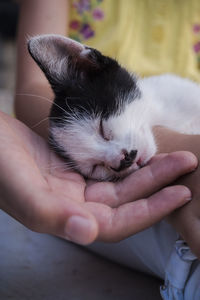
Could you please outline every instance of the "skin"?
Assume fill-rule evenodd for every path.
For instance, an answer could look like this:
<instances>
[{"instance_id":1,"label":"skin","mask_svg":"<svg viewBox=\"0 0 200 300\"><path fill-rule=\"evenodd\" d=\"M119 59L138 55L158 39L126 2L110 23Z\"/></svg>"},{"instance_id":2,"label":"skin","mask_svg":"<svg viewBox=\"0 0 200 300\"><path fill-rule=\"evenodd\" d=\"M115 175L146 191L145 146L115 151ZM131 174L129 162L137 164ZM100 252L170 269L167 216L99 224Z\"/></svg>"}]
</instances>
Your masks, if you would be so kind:
<instances>
[{"instance_id":1,"label":"skin","mask_svg":"<svg viewBox=\"0 0 200 300\"><path fill-rule=\"evenodd\" d=\"M20 11L18 28L17 47L17 63L16 88L15 109L17 117L31 128L34 125L43 120L42 124L35 127L34 131L46 138L47 136L47 129L48 125L47 118L54 96L45 77L27 51L27 37L34 36L40 34L54 33L55 34L67 35L68 9L68 1L64 0L59 0L59 6L57 1L53 0L20 0ZM49 100L42 100L38 97L24 96L20 94L31 94L45 97Z\"/></svg>"},{"instance_id":2,"label":"skin","mask_svg":"<svg viewBox=\"0 0 200 300\"><path fill-rule=\"evenodd\" d=\"M192 201L187 205L175 211L169 216L168 220L176 229L180 234L185 241L189 244L193 252L200 258L200 187L200 166L198 165L197 169L189 175L183 177L174 183L177 184L184 184L191 190L192 194ZM200 135L186 135L175 132L164 128L159 127L154 129L155 136L157 136L158 146L160 152L170 152L176 150L184 150L192 152L200 161Z\"/></svg>"},{"instance_id":3,"label":"skin","mask_svg":"<svg viewBox=\"0 0 200 300\"><path fill-rule=\"evenodd\" d=\"M22 0L18 32L17 76L15 105L17 117L22 123L2 113L0 115L0 136L4 142L0 144L0 188L1 192L0 203L1 208L32 230L54 234L74 241L81 244L87 244L97 239L108 242L118 241L131 235L155 223L179 207L187 203L191 196L190 190L182 185L167 186L183 175L192 171L197 167L197 158L189 152L177 152L169 154L162 154L154 157L148 165L136 173L132 174L119 183L87 183L80 175L73 172L63 172L63 163L48 147L46 141L48 126L47 118L53 97L52 92L47 81L39 68L30 57L25 46L26 36L48 33L53 33L66 35L67 21L67 0L61 0L57 6L57 0ZM160 143L160 151L168 152L163 145L172 139L170 133L164 141L158 139ZM36 96L23 96L22 93ZM37 96L43 96L48 100L45 100ZM188 176L183 183L187 184ZM34 133L31 129L35 124ZM169 149L170 152L177 149ZM173 223L173 213L171 218Z\"/></svg>"},{"instance_id":4,"label":"skin","mask_svg":"<svg viewBox=\"0 0 200 300\"><path fill-rule=\"evenodd\" d=\"M140 170L140 175L135 173L128 177L124 181L117 184L111 183L100 183L86 185L84 178L75 172L66 172L63 168L63 163L55 154L51 152L45 140L19 121L0 112L0 135L1 139L0 148L0 208L34 231L49 233L69 239L81 244L87 244L97 239L108 242L118 241L131 235L149 226L163 218L176 208L181 206L187 202L191 195L188 189L180 185L161 189L179 177L195 168L197 162L195 157L187 152L182 152L159 156L152 161L147 167ZM162 177L163 168L167 176Z\"/></svg>"}]
</instances>

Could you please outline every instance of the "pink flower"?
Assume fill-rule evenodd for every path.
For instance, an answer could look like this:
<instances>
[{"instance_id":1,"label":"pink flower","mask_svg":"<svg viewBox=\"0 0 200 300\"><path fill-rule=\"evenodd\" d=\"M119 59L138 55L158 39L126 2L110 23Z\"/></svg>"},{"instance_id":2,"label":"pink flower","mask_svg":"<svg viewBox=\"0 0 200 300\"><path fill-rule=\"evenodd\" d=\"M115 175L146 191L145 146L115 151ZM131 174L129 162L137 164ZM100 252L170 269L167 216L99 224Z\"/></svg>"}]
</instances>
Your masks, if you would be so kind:
<instances>
[{"instance_id":1,"label":"pink flower","mask_svg":"<svg viewBox=\"0 0 200 300\"><path fill-rule=\"evenodd\" d=\"M83 35L84 39L88 39L93 37L94 36L94 32L89 24L85 23L86 24L83 24L80 30L80 33Z\"/></svg>"},{"instance_id":2,"label":"pink flower","mask_svg":"<svg viewBox=\"0 0 200 300\"><path fill-rule=\"evenodd\" d=\"M94 9L92 14L94 19L97 20L102 20L104 17L104 13L101 9L97 8L95 9Z\"/></svg>"},{"instance_id":3,"label":"pink flower","mask_svg":"<svg viewBox=\"0 0 200 300\"><path fill-rule=\"evenodd\" d=\"M200 32L200 24L194 24L193 27L193 31L196 33Z\"/></svg>"},{"instance_id":4,"label":"pink flower","mask_svg":"<svg viewBox=\"0 0 200 300\"><path fill-rule=\"evenodd\" d=\"M77 13L81 15L86 11L89 11L91 9L91 5L90 0L77 0L79 1L75 1L74 0L73 5L77 10Z\"/></svg>"},{"instance_id":5,"label":"pink flower","mask_svg":"<svg viewBox=\"0 0 200 300\"><path fill-rule=\"evenodd\" d=\"M74 30L77 30L80 26L80 22L77 20L72 20L69 25L70 28Z\"/></svg>"},{"instance_id":6,"label":"pink flower","mask_svg":"<svg viewBox=\"0 0 200 300\"><path fill-rule=\"evenodd\" d=\"M193 47L194 51L197 53L199 53L200 51L200 41L196 43Z\"/></svg>"}]
</instances>

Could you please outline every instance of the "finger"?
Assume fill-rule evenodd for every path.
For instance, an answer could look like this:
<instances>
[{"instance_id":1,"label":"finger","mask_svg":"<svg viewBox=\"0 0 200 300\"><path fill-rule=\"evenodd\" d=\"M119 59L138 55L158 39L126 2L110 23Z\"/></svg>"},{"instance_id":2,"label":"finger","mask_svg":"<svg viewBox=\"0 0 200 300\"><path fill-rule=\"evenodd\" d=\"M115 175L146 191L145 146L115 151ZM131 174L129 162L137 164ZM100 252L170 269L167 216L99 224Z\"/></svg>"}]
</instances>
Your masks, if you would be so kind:
<instances>
[{"instance_id":1,"label":"finger","mask_svg":"<svg viewBox=\"0 0 200 300\"><path fill-rule=\"evenodd\" d=\"M145 229L150 226L159 221L171 212L176 208L181 206L189 201L191 194L187 187L180 186L174 186L165 188L147 199L143 199L133 202L124 204L117 208L113 209L104 204L90 203L86 203L92 213L95 215L97 220L99 224L99 234L98 238L105 242L116 242L128 237L140 231Z\"/></svg>"},{"instance_id":2,"label":"finger","mask_svg":"<svg viewBox=\"0 0 200 300\"><path fill-rule=\"evenodd\" d=\"M147 165L151 165L153 163L162 159L168 155L167 153L160 153L152 157L148 163L147 164Z\"/></svg>"},{"instance_id":3,"label":"finger","mask_svg":"<svg viewBox=\"0 0 200 300\"><path fill-rule=\"evenodd\" d=\"M195 156L189 152L181 151L168 154L161 158L156 159L151 163L143 168L135 172L123 180L117 183L105 182L107 183L98 183L88 187L85 192L86 201L92 202L99 202L104 203L112 207L117 207L122 204L142 198L146 198L163 187L169 184L175 180L182 175L195 169L197 165L197 160Z\"/></svg>"},{"instance_id":4,"label":"finger","mask_svg":"<svg viewBox=\"0 0 200 300\"><path fill-rule=\"evenodd\" d=\"M159 189L165 186L174 181L182 175L189 172L193 171L197 166L197 158L191 153L182 151L178 152L171 153L163 157L163 159L158 160L142 169L138 170L138 172L133 174L132 178L130 176L116 186L117 190L118 197L121 199L122 203L129 201L132 201L134 193L134 200L150 196Z\"/></svg>"},{"instance_id":5,"label":"finger","mask_svg":"<svg viewBox=\"0 0 200 300\"><path fill-rule=\"evenodd\" d=\"M37 199L29 199L31 204L29 210L26 210L26 216L23 216L19 221L32 230L38 232L43 233L47 233L62 237L72 241L79 244L85 245L93 242L96 238L98 234L98 225L96 220L94 216L86 209L82 203L71 201L65 197L62 198L57 196L58 197L53 198L51 193L41 193L41 190L40 193L37 197Z\"/></svg>"},{"instance_id":6,"label":"finger","mask_svg":"<svg viewBox=\"0 0 200 300\"><path fill-rule=\"evenodd\" d=\"M114 183L106 182L99 182L95 180L87 180L87 185L85 191L85 197L86 201L91 202L98 202L107 204L112 207L116 207L121 204L120 201L117 196L116 192L116 188ZM163 159L167 154L162 153L162 154L155 155L148 163L148 165L150 165Z\"/></svg>"}]
</instances>

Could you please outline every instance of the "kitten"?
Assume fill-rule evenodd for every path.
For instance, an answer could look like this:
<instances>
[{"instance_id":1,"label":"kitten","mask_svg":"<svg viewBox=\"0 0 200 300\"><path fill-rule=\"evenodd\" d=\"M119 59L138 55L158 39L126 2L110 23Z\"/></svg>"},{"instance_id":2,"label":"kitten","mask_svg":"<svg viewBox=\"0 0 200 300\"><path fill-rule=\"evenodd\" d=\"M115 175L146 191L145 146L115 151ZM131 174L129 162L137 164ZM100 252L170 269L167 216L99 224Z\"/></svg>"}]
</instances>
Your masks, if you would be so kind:
<instances>
[{"instance_id":1,"label":"kitten","mask_svg":"<svg viewBox=\"0 0 200 300\"><path fill-rule=\"evenodd\" d=\"M68 38L57 35L43 35L34 37L29 40L28 47L30 54L44 72L55 94L55 98L50 115L50 127L49 140L52 147L58 154L65 158L71 168L79 172L86 177L101 180L113 180L126 176L147 163L156 152L156 144L151 128L156 125L165 126L182 133L195 134L200 134L200 86L192 81L168 74L141 79L130 73L124 68L120 66L116 60L102 55L99 51L88 47Z\"/></svg>"}]
</instances>

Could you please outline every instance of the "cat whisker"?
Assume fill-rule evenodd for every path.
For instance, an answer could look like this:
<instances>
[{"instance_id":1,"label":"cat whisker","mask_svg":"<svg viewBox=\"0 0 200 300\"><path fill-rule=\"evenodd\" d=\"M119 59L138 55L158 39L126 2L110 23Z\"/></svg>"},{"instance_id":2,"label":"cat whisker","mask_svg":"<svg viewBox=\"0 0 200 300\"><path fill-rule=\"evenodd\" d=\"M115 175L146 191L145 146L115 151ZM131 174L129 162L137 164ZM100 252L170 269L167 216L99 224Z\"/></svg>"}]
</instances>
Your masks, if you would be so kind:
<instances>
[{"instance_id":1,"label":"cat whisker","mask_svg":"<svg viewBox=\"0 0 200 300\"><path fill-rule=\"evenodd\" d=\"M43 119L35 124L36 125L31 126L31 129L33 129L38 126L42 123L50 119L56 119L56 120L60 119L63 120L61 118L55 117L47 117Z\"/></svg>"},{"instance_id":2,"label":"cat whisker","mask_svg":"<svg viewBox=\"0 0 200 300\"><path fill-rule=\"evenodd\" d=\"M56 106L66 113L68 112L66 111L60 106L51 100L43 96L38 95L34 94L19 93L17 93L16 96L26 96L33 97L37 97L41 99L45 100L51 103L52 104L56 105Z\"/></svg>"},{"instance_id":3,"label":"cat whisker","mask_svg":"<svg viewBox=\"0 0 200 300\"><path fill-rule=\"evenodd\" d=\"M67 164L62 164L64 165L50 165L46 167L41 168L46 171L54 170L58 169L64 171L74 170L74 166L71 166Z\"/></svg>"}]
</instances>

